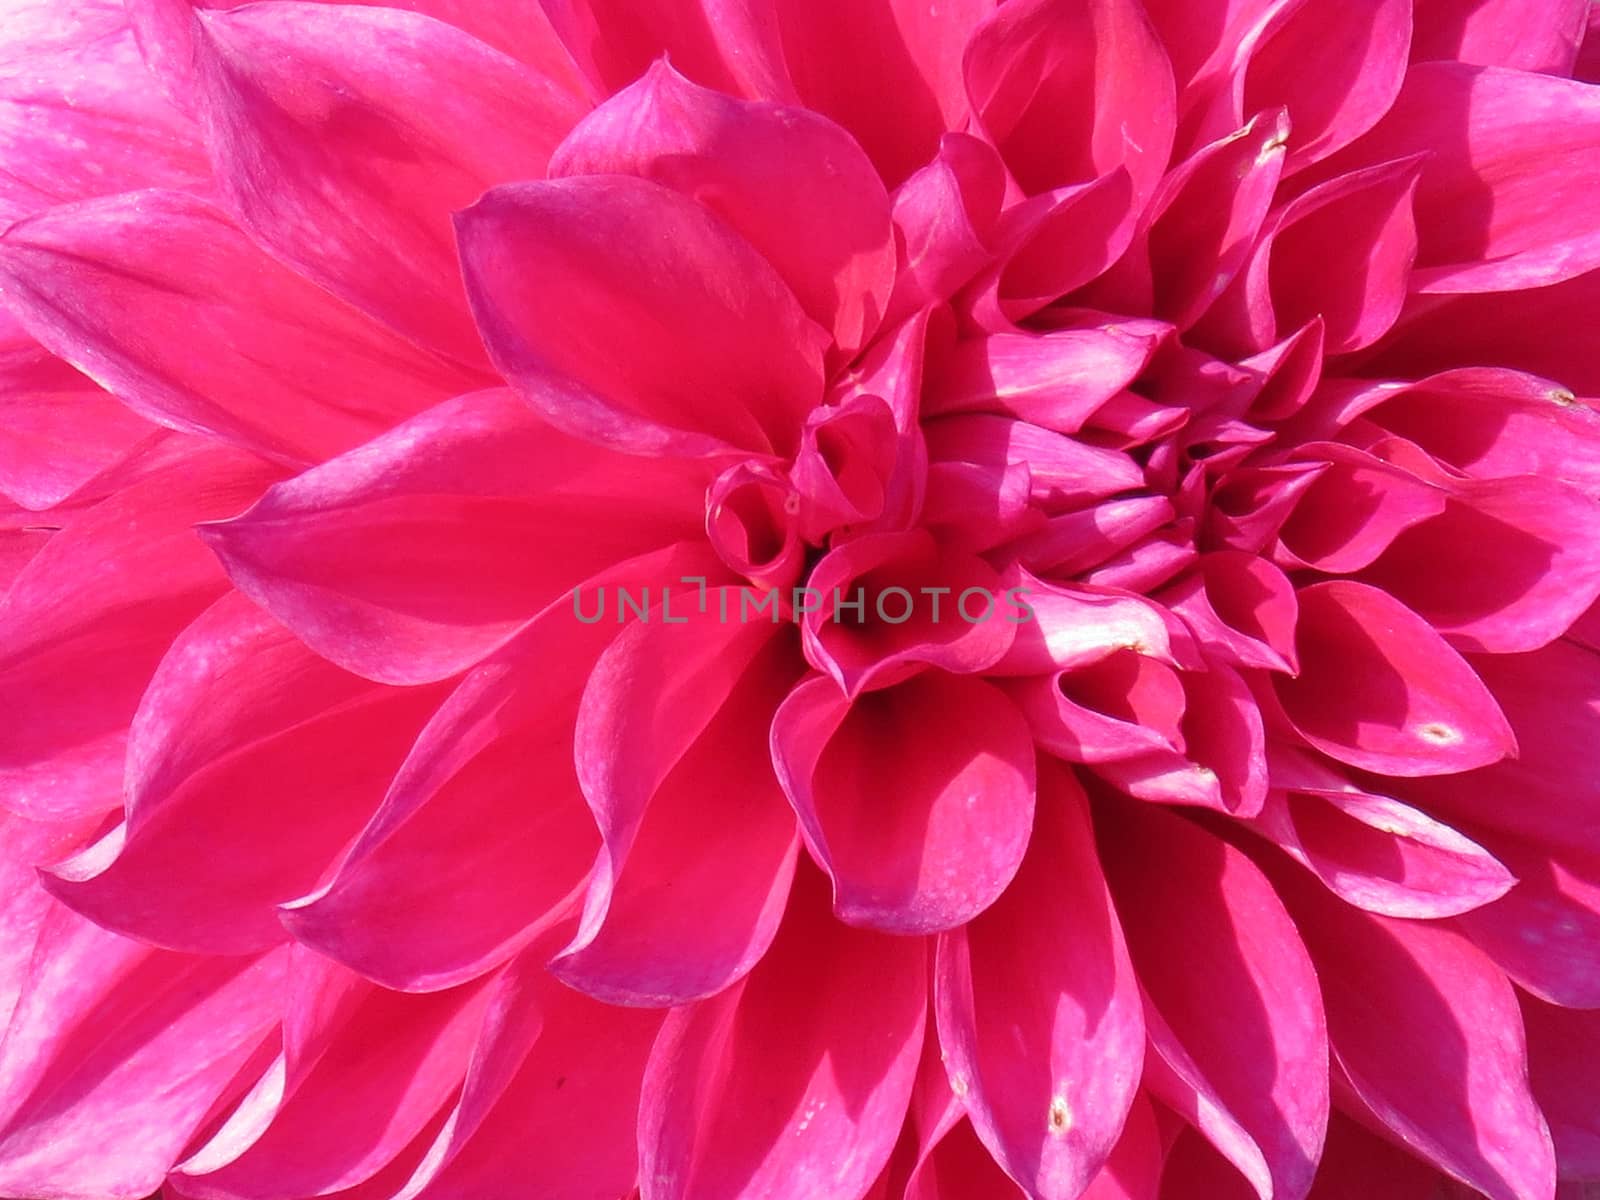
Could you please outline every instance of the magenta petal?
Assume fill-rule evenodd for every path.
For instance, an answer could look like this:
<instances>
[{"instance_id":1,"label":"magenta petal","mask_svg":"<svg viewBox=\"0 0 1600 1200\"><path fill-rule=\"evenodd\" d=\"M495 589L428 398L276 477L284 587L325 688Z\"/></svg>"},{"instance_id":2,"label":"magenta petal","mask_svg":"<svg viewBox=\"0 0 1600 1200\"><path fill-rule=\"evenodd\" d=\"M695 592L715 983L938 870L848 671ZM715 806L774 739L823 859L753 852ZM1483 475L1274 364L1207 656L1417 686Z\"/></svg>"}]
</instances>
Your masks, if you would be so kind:
<instances>
[{"instance_id":1,"label":"magenta petal","mask_svg":"<svg viewBox=\"0 0 1600 1200\"><path fill-rule=\"evenodd\" d=\"M178 636L150 683L129 731L126 821L76 857L53 867L44 882L64 902L103 926L171 949L232 955L262 950L284 939L274 906L312 887L358 829L440 696L434 689L393 689L372 685L317 658L272 618L235 593L227 595Z\"/></svg>"},{"instance_id":2,"label":"magenta petal","mask_svg":"<svg viewBox=\"0 0 1600 1200\"><path fill-rule=\"evenodd\" d=\"M690 79L729 94L776 98L788 88L773 16L739 0L537 0L533 8L547 18L587 83L590 93L607 96L639 78L654 62L665 56ZM538 22L538 16L518 22L524 26ZM491 10L506 7L490 3Z\"/></svg>"},{"instance_id":3,"label":"magenta petal","mask_svg":"<svg viewBox=\"0 0 1600 1200\"><path fill-rule=\"evenodd\" d=\"M209 173L197 126L150 83L139 47L118 4L84 3L70 15L55 5L17 5L7 9L4 55L9 61L0 82L0 146L4 146L9 169L0 178L0 228L50 206L136 188L199 185ZM41 17L30 22L30 7Z\"/></svg>"},{"instance_id":4,"label":"magenta petal","mask_svg":"<svg viewBox=\"0 0 1600 1200\"><path fill-rule=\"evenodd\" d=\"M0 785L7 806L26 815L67 816L106 812L120 805L127 727L152 672L173 638L226 589L226 579L193 527L195 523L231 515L246 505L275 475L261 460L232 449L203 447L172 435L170 456L154 450L147 475L85 511L37 552L0 603L0 709L7 713L5 738L0 740Z\"/></svg>"},{"instance_id":5,"label":"magenta petal","mask_svg":"<svg viewBox=\"0 0 1600 1200\"><path fill-rule=\"evenodd\" d=\"M942 134L963 129L968 121L967 97L962 86L962 63L974 29L995 9L997 0L952 0L934 5L917 0L774 0L789 76L800 101L848 129L870 156L888 185L895 186L933 157Z\"/></svg>"},{"instance_id":6,"label":"magenta petal","mask_svg":"<svg viewBox=\"0 0 1600 1200\"><path fill-rule=\"evenodd\" d=\"M886 1161L901 1130L921 1054L926 1010L925 951L921 939L891 937L849 928L829 916L824 885L810 872L801 872L783 927L765 959L746 979L713 998L670 1013L646 1070L640 1114L641 1186L644 1200L750 1200L786 1192L845 1198L862 1197Z\"/></svg>"},{"instance_id":7,"label":"magenta petal","mask_svg":"<svg viewBox=\"0 0 1600 1200\"><path fill-rule=\"evenodd\" d=\"M49 348L115 391L131 407L153 421L223 439L296 464L321 460L366 440L434 402L481 385L487 377L450 367L273 261L212 205L180 193L151 191L58 208L11 227L0 241L0 270L12 309Z\"/></svg>"},{"instance_id":8,"label":"magenta petal","mask_svg":"<svg viewBox=\"0 0 1600 1200\"><path fill-rule=\"evenodd\" d=\"M747 973L771 944L785 907L799 844L794 821L771 774L767 736L773 711L797 675L792 635L767 623L719 620L726 591L707 594L707 612L692 614L684 625L636 622L603 652L581 698L575 740L578 775L602 838L579 929L550 967L567 984L609 1003L679 1005L718 992Z\"/></svg>"},{"instance_id":9,"label":"magenta petal","mask_svg":"<svg viewBox=\"0 0 1600 1200\"><path fill-rule=\"evenodd\" d=\"M520 948L546 935L570 935L597 847L593 817L583 799L572 758L575 712L594 662L619 629L615 621L577 622L565 596L528 624L504 649L466 676L424 729L359 839L322 887L283 910L281 919L299 941L385 985L404 990L431 990L463 982L499 965ZM649 581L708 570L704 548L690 554L675 550L634 560L582 585L592 594Z\"/></svg>"},{"instance_id":10,"label":"magenta petal","mask_svg":"<svg viewBox=\"0 0 1600 1200\"><path fill-rule=\"evenodd\" d=\"M1561 1008L1521 995L1519 1000L1527 1038L1530 1082L1535 1096L1548 1121L1562 1175L1577 1178L1591 1178L1600 1174L1600 1109L1592 1083L1594 1064L1600 1060L1600 1014L1587 1010Z\"/></svg>"},{"instance_id":11,"label":"magenta petal","mask_svg":"<svg viewBox=\"0 0 1600 1200\"><path fill-rule=\"evenodd\" d=\"M433 1200L471 1200L514 1195L525 1200L614 1200L632 1188L637 1177L636 1108L647 1057L662 1020L658 1013L599 1004L548 977L536 959L524 955L498 979L453 1114L403 1192Z\"/></svg>"},{"instance_id":12,"label":"magenta petal","mask_svg":"<svg viewBox=\"0 0 1600 1200\"><path fill-rule=\"evenodd\" d=\"M1291 173L1332 154L1372 127L1386 113L1405 79L1411 31L1411 0L1377 0L1330 10L1307 4L1275 5L1249 52L1239 97L1244 114L1286 105L1293 132L1285 169Z\"/></svg>"},{"instance_id":13,"label":"magenta petal","mask_svg":"<svg viewBox=\"0 0 1600 1200\"><path fill-rule=\"evenodd\" d=\"M847 132L808 110L739 101L691 84L662 61L640 81L614 96L578 125L551 161L551 177L603 174L637 175L701 201L753 245L779 272L811 319L832 333L840 360L849 360L876 330L894 285L895 257L887 194L871 163ZM812 181L802 193L792 185L796 173Z\"/></svg>"},{"instance_id":14,"label":"magenta petal","mask_svg":"<svg viewBox=\"0 0 1600 1200\"><path fill-rule=\"evenodd\" d=\"M1600 833L1591 817L1600 801L1600 774L1594 770L1595 748L1600 742L1600 653L1565 640L1559 640L1539 651L1520 655L1474 656L1472 666L1493 692L1515 731L1520 754L1483 770L1453 778L1419 779L1407 784L1406 797L1414 797L1446 820L1460 820L1479 827L1506 831L1562 856L1571 851L1600 857Z\"/></svg>"},{"instance_id":15,"label":"magenta petal","mask_svg":"<svg viewBox=\"0 0 1600 1200\"><path fill-rule=\"evenodd\" d=\"M1386 398L1363 414L1371 422L1420 446L1440 462L1480 480L1533 474L1576 484L1591 494L1600 494L1600 413L1577 403L1559 384L1520 372L1490 368L1468 368L1441 373L1399 390L1389 389Z\"/></svg>"},{"instance_id":16,"label":"magenta petal","mask_svg":"<svg viewBox=\"0 0 1600 1200\"><path fill-rule=\"evenodd\" d=\"M1496 836L1490 841L1518 881L1499 901L1458 917L1458 927L1513 980L1526 990L1553 1003L1582 1008L1600 1008L1600 859L1588 855L1560 854L1554 857L1540 847Z\"/></svg>"},{"instance_id":17,"label":"magenta petal","mask_svg":"<svg viewBox=\"0 0 1600 1200\"><path fill-rule=\"evenodd\" d=\"M274 3L222 12L201 10L192 19L147 32L155 50L198 67L189 86L203 121L220 185L247 229L275 254L317 283L385 321L414 340L474 362L482 356L463 301L449 216L500 180L541 176L554 146L584 111L563 83L551 81L445 23L392 9L303 3Z\"/></svg>"},{"instance_id":18,"label":"magenta petal","mask_svg":"<svg viewBox=\"0 0 1600 1200\"><path fill-rule=\"evenodd\" d=\"M1081 1195L1111 1154L1135 1096L1145 1045L1140 995L1100 871L1081 788L1063 767L1044 773L1042 803L1029 853L1013 883L996 903L968 925L941 936L935 970L936 1009L947 1071L981 1139L1031 1197L1072 1200ZM1071 921L1040 920L1049 912L1072 913Z\"/></svg>"},{"instance_id":19,"label":"magenta petal","mask_svg":"<svg viewBox=\"0 0 1600 1200\"><path fill-rule=\"evenodd\" d=\"M491 994L481 983L424 996L402 994L375 987L308 953L294 954L285 1013L282 1095L267 1127L255 1136L227 1126L180 1167L186 1194L202 1200L290 1200L340 1191L371 1179L409 1145L460 1087L469 1055Z\"/></svg>"},{"instance_id":20,"label":"magenta petal","mask_svg":"<svg viewBox=\"0 0 1600 1200\"><path fill-rule=\"evenodd\" d=\"M123 461L157 430L87 378L16 330L14 340L0 328L0 466L0 494L28 510L44 510L67 499L102 472ZM7 319L0 311L0 326Z\"/></svg>"},{"instance_id":21,"label":"magenta petal","mask_svg":"<svg viewBox=\"0 0 1600 1200\"><path fill-rule=\"evenodd\" d=\"M1548 1131L1528 1087L1524 1036L1514 990L1494 964L1462 936L1444 928L1366 914L1301 883L1294 890L1295 912L1308 944L1326 967L1321 974L1334 1056L1362 1107L1418 1153L1496 1200L1532 1200L1552 1195L1555 1164Z\"/></svg>"},{"instance_id":22,"label":"magenta petal","mask_svg":"<svg viewBox=\"0 0 1600 1200\"><path fill-rule=\"evenodd\" d=\"M239 1080L263 1069L281 1004L285 952L256 957L195 957L158 950L104 931L58 906L42 928L38 950L0 1053L0 1189L12 1194L142 1200L157 1188L179 1155L220 1104L230 1105L239 1095Z\"/></svg>"},{"instance_id":23,"label":"magenta petal","mask_svg":"<svg viewBox=\"0 0 1600 1200\"><path fill-rule=\"evenodd\" d=\"M1046 0L1016 0L1004 6L974 34L965 61L967 89L977 121L999 149L1013 176L1029 195L1094 179L1126 166L1132 178L1135 210L1142 208L1166 164L1174 134L1175 104L1170 61L1140 7L1125 0L1095 0L1088 4ZM1061 112L1084 113L1083 117L1063 127Z\"/></svg>"},{"instance_id":24,"label":"magenta petal","mask_svg":"<svg viewBox=\"0 0 1600 1200\"><path fill-rule=\"evenodd\" d=\"M1262 351L1284 333L1320 316L1324 323L1328 354L1358 350L1379 341L1400 316L1417 250L1417 230L1412 204L1421 165L1417 159L1402 159L1338 177L1295 198L1278 213L1248 267L1202 322L1200 332L1249 351Z\"/></svg>"},{"instance_id":25,"label":"magenta petal","mask_svg":"<svg viewBox=\"0 0 1600 1200\"><path fill-rule=\"evenodd\" d=\"M1468 7L1451 0L1414 0L1413 61L1454 60L1479 65L1506 67L1565 76L1572 72L1592 6L1584 0L1491 0Z\"/></svg>"},{"instance_id":26,"label":"magenta petal","mask_svg":"<svg viewBox=\"0 0 1600 1200\"><path fill-rule=\"evenodd\" d=\"M1361 161L1373 162L1426 152L1416 196L1419 243L1413 286L1428 293L1499 292L1552 285L1600 266L1600 236L1585 215L1586 198L1600 180L1600 100L1589 85L1519 71L1470 67L1457 63L1432 63L1413 68L1393 110L1359 147Z\"/></svg>"},{"instance_id":27,"label":"magenta petal","mask_svg":"<svg viewBox=\"0 0 1600 1200\"><path fill-rule=\"evenodd\" d=\"M822 399L821 363L829 336L807 316L779 272L731 227L705 207L660 184L627 176L594 176L501 186L457 218L462 263L477 319L495 362L528 402L558 429L635 452L714 453L734 448L760 453L792 454L804 415ZM634 235L641 226L661 231L646 241Z\"/></svg>"},{"instance_id":28,"label":"magenta petal","mask_svg":"<svg viewBox=\"0 0 1600 1200\"><path fill-rule=\"evenodd\" d=\"M1002 659L1025 615L1007 599L999 575L981 559L949 541L943 546L924 529L901 533L868 534L845 542L819 560L808 581L810 610L801 617L804 651L812 665L832 677L848 696L893 685L927 666L962 675L984 671Z\"/></svg>"},{"instance_id":29,"label":"magenta petal","mask_svg":"<svg viewBox=\"0 0 1600 1200\"><path fill-rule=\"evenodd\" d=\"M1301 589L1298 634L1301 674L1294 679L1276 678L1273 684L1293 726L1312 745L1340 761L1380 773L1405 776L1448 774L1494 763L1517 750L1513 732L1492 695L1468 664L1422 619L1387 594L1363 584L1333 580Z\"/></svg>"},{"instance_id":30,"label":"magenta petal","mask_svg":"<svg viewBox=\"0 0 1600 1200\"><path fill-rule=\"evenodd\" d=\"M1288 791L1273 792L1258 819L1258 828L1314 873L1337 895L1355 906L1384 915L1415 919L1453 916L1492 903L1517 883L1516 877L1489 851L1452 827L1394 799L1364 792L1337 773L1298 756L1290 758L1279 753L1273 759L1273 785ZM1300 762L1313 765L1310 772L1284 766Z\"/></svg>"},{"instance_id":31,"label":"magenta petal","mask_svg":"<svg viewBox=\"0 0 1600 1200\"><path fill-rule=\"evenodd\" d=\"M926 672L894 687L846 699L832 680L817 675L800 684L778 710L772 728L773 761L812 855L833 879L836 914L847 923L899 933L926 933L961 925L988 907L1007 887L1023 858L1034 817L1035 753L1024 721L1005 695L982 679Z\"/></svg>"},{"instance_id":32,"label":"magenta petal","mask_svg":"<svg viewBox=\"0 0 1600 1200\"><path fill-rule=\"evenodd\" d=\"M1146 1064L1148 1088L1203 1133L1248 1178L1261 1197L1304 1196L1312 1181L1328 1115L1327 1042L1317 974L1293 924L1266 878L1241 852L1178 816L1145 804L1121 808L1115 822L1101 831L1102 854L1138 976L1147 998L1152 1053Z\"/></svg>"},{"instance_id":33,"label":"magenta petal","mask_svg":"<svg viewBox=\"0 0 1600 1200\"><path fill-rule=\"evenodd\" d=\"M1193 324L1232 280L1250 252L1278 186L1290 130L1288 116L1282 109L1254 116L1247 126L1198 152L1166 177L1152 204L1153 221L1147 235L1154 294L1154 313L1183 329Z\"/></svg>"},{"instance_id":34,"label":"magenta petal","mask_svg":"<svg viewBox=\"0 0 1600 1200\"><path fill-rule=\"evenodd\" d=\"M1153 339L1117 329L1063 330L1040 337L1004 333L963 342L953 348L930 375L925 411L930 413L1004 410L1025 421L1066 434L1077 433L1092 414L1134 380L1149 362L1155 347Z\"/></svg>"},{"instance_id":35,"label":"magenta petal","mask_svg":"<svg viewBox=\"0 0 1600 1200\"><path fill-rule=\"evenodd\" d=\"M385 682L407 684L439 680L471 666L505 642L522 623L567 591L613 564L682 540L701 540L705 476L695 464L624 456L558 435L508 392L499 390L463 396L435 407L372 442L272 489L243 516L205 531L237 587L273 613L316 651L357 674ZM648 516L637 511L641 491L653 496Z\"/></svg>"},{"instance_id":36,"label":"magenta petal","mask_svg":"<svg viewBox=\"0 0 1600 1200\"><path fill-rule=\"evenodd\" d=\"M1329 574L1350 573L1369 566L1385 552L1404 531L1446 512L1450 493L1400 467L1348 446L1330 445L1324 449L1331 462L1302 492L1279 532L1280 547L1276 556L1281 565L1292 567L1308 566ZM1306 447L1303 452L1314 457L1320 447Z\"/></svg>"},{"instance_id":37,"label":"magenta petal","mask_svg":"<svg viewBox=\"0 0 1600 1200\"><path fill-rule=\"evenodd\" d=\"M1600 595L1600 503L1554 478L1526 477L1470 483L1439 515L1404 532L1362 577L1398 597L1456 646L1468 651L1508 654L1537 649L1563 634Z\"/></svg>"}]
</instances>

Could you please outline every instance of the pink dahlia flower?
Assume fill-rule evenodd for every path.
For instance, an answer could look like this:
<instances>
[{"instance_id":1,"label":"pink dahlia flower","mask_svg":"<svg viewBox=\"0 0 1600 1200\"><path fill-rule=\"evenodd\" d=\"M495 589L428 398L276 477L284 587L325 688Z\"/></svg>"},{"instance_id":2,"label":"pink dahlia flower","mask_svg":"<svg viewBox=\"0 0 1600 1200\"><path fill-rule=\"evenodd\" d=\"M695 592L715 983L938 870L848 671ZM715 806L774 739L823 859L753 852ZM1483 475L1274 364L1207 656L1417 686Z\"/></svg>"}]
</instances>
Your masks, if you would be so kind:
<instances>
[{"instance_id":1,"label":"pink dahlia flower","mask_svg":"<svg viewBox=\"0 0 1600 1200\"><path fill-rule=\"evenodd\" d=\"M397 7L279 0L2 0L0 20L0 1195L61 1200L1202 1200L1577 1200L1600 1175L1600 31L1587 0L418 0Z\"/></svg>"}]
</instances>

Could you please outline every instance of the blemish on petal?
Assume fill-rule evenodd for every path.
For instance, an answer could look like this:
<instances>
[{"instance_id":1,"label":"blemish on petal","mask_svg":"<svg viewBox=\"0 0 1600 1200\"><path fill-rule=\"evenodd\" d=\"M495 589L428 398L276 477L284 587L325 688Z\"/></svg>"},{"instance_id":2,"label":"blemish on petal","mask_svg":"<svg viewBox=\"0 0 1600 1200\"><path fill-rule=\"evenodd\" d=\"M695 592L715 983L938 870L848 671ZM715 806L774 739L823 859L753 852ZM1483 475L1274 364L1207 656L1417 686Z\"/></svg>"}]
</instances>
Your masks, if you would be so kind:
<instances>
[{"instance_id":1,"label":"blemish on petal","mask_svg":"<svg viewBox=\"0 0 1600 1200\"><path fill-rule=\"evenodd\" d=\"M1448 725L1437 722L1429 722L1418 727L1418 735L1424 740L1436 745L1445 746L1458 744L1463 740L1460 731Z\"/></svg>"},{"instance_id":2,"label":"blemish on petal","mask_svg":"<svg viewBox=\"0 0 1600 1200\"><path fill-rule=\"evenodd\" d=\"M1574 392L1565 388L1554 388L1548 394L1549 398L1557 405L1563 407L1574 407L1577 403L1577 398Z\"/></svg>"},{"instance_id":3,"label":"blemish on petal","mask_svg":"<svg viewBox=\"0 0 1600 1200\"><path fill-rule=\"evenodd\" d=\"M969 1091L969 1085L963 1076L957 1075L950 1078L952 1091L958 1099L965 1099Z\"/></svg>"},{"instance_id":4,"label":"blemish on petal","mask_svg":"<svg viewBox=\"0 0 1600 1200\"><path fill-rule=\"evenodd\" d=\"M1062 1136L1072 1128L1072 1113L1064 1096L1056 1095L1051 1102L1048 1115L1048 1128L1050 1133L1057 1136Z\"/></svg>"}]
</instances>

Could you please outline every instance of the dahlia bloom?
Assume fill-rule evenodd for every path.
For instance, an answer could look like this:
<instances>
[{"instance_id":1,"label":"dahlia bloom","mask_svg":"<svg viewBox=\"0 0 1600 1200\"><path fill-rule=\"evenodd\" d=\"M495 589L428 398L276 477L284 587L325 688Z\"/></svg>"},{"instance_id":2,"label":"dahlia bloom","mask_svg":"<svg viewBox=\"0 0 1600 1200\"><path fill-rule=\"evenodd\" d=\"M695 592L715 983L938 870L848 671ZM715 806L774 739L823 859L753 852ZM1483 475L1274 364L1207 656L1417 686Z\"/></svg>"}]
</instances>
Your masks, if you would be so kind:
<instances>
[{"instance_id":1,"label":"dahlia bloom","mask_svg":"<svg viewBox=\"0 0 1600 1200\"><path fill-rule=\"evenodd\" d=\"M67 1200L1249 1200L1578 1200L1600 1176L1600 951L1600 25L1587 0L414 0L397 7L284 0L0 0L0 1195Z\"/></svg>"}]
</instances>

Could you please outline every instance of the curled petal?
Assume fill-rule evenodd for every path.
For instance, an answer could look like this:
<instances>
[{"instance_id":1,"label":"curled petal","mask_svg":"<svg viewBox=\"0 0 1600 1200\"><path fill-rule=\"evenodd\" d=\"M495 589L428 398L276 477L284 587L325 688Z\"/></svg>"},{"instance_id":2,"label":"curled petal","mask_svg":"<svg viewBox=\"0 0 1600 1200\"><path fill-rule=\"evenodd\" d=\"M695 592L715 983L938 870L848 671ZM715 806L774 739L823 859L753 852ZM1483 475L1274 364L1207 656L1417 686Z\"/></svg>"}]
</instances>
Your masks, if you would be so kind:
<instances>
[{"instance_id":1,"label":"curled petal","mask_svg":"<svg viewBox=\"0 0 1600 1200\"><path fill-rule=\"evenodd\" d=\"M990 906L1012 880L1026 848L1034 814L1035 754L1026 726L1006 695L980 679L928 671L894 687L846 699L832 680L818 675L797 686L777 712L772 729L773 761L812 855L833 879L836 913L844 922L899 933L925 933L958 926Z\"/></svg>"}]
</instances>

